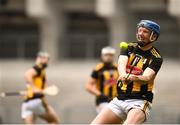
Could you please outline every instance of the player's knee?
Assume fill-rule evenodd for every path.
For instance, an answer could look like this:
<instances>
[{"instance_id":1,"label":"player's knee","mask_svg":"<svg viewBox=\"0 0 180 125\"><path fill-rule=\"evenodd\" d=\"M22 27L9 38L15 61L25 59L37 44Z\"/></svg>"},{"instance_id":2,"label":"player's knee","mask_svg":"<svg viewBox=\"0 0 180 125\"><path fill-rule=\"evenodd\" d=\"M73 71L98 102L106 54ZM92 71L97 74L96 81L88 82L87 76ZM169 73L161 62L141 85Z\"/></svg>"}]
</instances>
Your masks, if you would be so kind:
<instances>
[{"instance_id":1,"label":"player's knee","mask_svg":"<svg viewBox=\"0 0 180 125\"><path fill-rule=\"evenodd\" d=\"M55 124L59 124L59 121L57 116L53 114L49 114L48 121L48 123Z\"/></svg>"},{"instance_id":2,"label":"player's knee","mask_svg":"<svg viewBox=\"0 0 180 125\"><path fill-rule=\"evenodd\" d=\"M59 121L55 118L49 117L47 120L48 123L51 124L59 124Z\"/></svg>"},{"instance_id":3,"label":"player's knee","mask_svg":"<svg viewBox=\"0 0 180 125\"><path fill-rule=\"evenodd\" d=\"M144 122L146 118L146 117L143 111L135 111L135 112L131 114L131 115L127 117L126 122L125 120L124 124L140 124ZM132 116L132 114L133 114L133 115Z\"/></svg>"},{"instance_id":4,"label":"player's knee","mask_svg":"<svg viewBox=\"0 0 180 125\"><path fill-rule=\"evenodd\" d=\"M125 120L124 125L133 124L138 124L139 123L139 119L135 118L129 118Z\"/></svg>"},{"instance_id":5,"label":"player's knee","mask_svg":"<svg viewBox=\"0 0 180 125\"><path fill-rule=\"evenodd\" d=\"M98 124L100 121L99 117L98 119L98 114L93 121L92 121L90 125Z\"/></svg>"},{"instance_id":6,"label":"player's knee","mask_svg":"<svg viewBox=\"0 0 180 125\"><path fill-rule=\"evenodd\" d=\"M101 124L104 123L104 117L103 112L100 112L91 123L91 125L97 124Z\"/></svg>"}]
</instances>

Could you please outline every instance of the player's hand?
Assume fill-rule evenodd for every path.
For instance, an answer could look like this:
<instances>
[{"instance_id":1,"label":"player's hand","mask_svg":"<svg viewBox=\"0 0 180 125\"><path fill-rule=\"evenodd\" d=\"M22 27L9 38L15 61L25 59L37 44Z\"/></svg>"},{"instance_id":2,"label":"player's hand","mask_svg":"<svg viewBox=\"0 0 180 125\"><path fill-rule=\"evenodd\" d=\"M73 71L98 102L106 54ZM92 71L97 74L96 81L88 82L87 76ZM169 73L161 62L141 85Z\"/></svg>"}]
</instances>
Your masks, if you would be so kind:
<instances>
[{"instance_id":1,"label":"player's hand","mask_svg":"<svg viewBox=\"0 0 180 125\"><path fill-rule=\"evenodd\" d=\"M108 102L112 99L111 98L103 94L102 94L99 96L98 97L101 101Z\"/></svg>"},{"instance_id":2,"label":"player's hand","mask_svg":"<svg viewBox=\"0 0 180 125\"><path fill-rule=\"evenodd\" d=\"M127 78L128 74L123 74L119 76L118 81L125 82L127 81Z\"/></svg>"},{"instance_id":3,"label":"player's hand","mask_svg":"<svg viewBox=\"0 0 180 125\"><path fill-rule=\"evenodd\" d=\"M139 79L137 75L130 75L127 79L127 80L132 81L138 81Z\"/></svg>"}]
</instances>

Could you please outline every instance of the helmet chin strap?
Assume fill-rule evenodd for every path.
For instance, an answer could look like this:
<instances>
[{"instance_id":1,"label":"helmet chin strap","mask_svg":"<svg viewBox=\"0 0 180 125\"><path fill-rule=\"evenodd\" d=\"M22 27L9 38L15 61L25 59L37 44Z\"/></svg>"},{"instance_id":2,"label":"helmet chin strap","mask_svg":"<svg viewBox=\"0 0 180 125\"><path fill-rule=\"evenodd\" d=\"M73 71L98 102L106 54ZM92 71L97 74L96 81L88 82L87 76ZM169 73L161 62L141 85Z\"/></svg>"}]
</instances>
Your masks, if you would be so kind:
<instances>
[{"instance_id":1,"label":"helmet chin strap","mask_svg":"<svg viewBox=\"0 0 180 125\"><path fill-rule=\"evenodd\" d=\"M146 43L142 41L138 41L138 46L143 47L144 47L152 43L153 42L150 42Z\"/></svg>"}]
</instances>

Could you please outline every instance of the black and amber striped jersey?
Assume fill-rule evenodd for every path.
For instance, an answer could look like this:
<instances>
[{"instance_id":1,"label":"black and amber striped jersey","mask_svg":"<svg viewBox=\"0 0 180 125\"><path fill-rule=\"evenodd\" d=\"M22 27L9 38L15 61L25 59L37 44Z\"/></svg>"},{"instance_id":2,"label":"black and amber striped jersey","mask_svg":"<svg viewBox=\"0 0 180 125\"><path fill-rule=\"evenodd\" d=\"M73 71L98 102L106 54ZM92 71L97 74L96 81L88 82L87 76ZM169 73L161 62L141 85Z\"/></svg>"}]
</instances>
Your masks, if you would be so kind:
<instances>
[{"instance_id":1,"label":"black and amber striped jersey","mask_svg":"<svg viewBox=\"0 0 180 125\"><path fill-rule=\"evenodd\" d=\"M40 90L43 90L45 88L46 80L46 75L45 70L42 66L38 65L34 65L36 66L33 66L33 68L36 72L36 74L33 78L33 83L36 88ZM26 101L37 98L41 98L45 96L43 94L33 93L33 91L31 85L28 85L27 83L27 88L28 94L26 98Z\"/></svg>"},{"instance_id":2,"label":"black and amber striped jersey","mask_svg":"<svg viewBox=\"0 0 180 125\"><path fill-rule=\"evenodd\" d=\"M143 75L143 73L147 67L148 67L155 71L156 75L157 74L161 66L163 61L162 57L157 49L154 47L146 51L141 50L138 46L133 46L126 49L122 49L120 55L123 55L128 56L128 63L126 69L126 73L129 73L131 69L131 74L138 75ZM117 86L118 95L118 99L124 100L127 99L141 99L146 100L150 102L152 102L153 98L153 94L152 89L153 91L154 80L152 80L145 84L143 84L143 85L137 82L124 83L123 82L121 86ZM134 67L132 68L132 65L135 60L136 56L140 57L140 58Z\"/></svg>"},{"instance_id":3,"label":"black and amber striped jersey","mask_svg":"<svg viewBox=\"0 0 180 125\"><path fill-rule=\"evenodd\" d=\"M97 65L93 71L91 75L92 78L96 79L97 83L96 84L97 89L100 90L101 93L106 96L110 98L110 100L102 100L101 98L97 97L96 98L96 105L97 105L103 102L107 101L107 102L111 100L113 97L117 96L117 92L116 85L118 77L118 73L117 66L115 63L109 64L101 63Z\"/></svg>"}]
</instances>

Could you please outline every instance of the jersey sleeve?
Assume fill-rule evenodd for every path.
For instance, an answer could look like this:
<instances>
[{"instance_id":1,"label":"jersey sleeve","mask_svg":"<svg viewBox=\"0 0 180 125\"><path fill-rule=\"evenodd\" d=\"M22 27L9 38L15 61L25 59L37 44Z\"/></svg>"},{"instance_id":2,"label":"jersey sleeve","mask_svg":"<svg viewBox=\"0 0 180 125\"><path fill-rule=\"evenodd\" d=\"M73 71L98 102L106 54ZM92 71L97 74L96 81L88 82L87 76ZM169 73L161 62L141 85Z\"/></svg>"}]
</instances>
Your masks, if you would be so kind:
<instances>
[{"instance_id":1,"label":"jersey sleeve","mask_svg":"<svg viewBox=\"0 0 180 125\"><path fill-rule=\"evenodd\" d=\"M157 58L153 59L154 60L150 63L149 68L150 68L155 71L156 75L158 73L159 69L160 69L163 62L163 59L161 58Z\"/></svg>"},{"instance_id":2,"label":"jersey sleeve","mask_svg":"<svg viewBox=\"0 0 180 125\"><path fill-rule=\"evenodd\" d=\"M37 75L39 75L41 71L41 69L39 67L35 66L32 68L36 71Z\"/></svg>"},{"instance_id":3,"label":"jersey sleeve","mask_svg":"<svg viewBox=\"0 0 180 125\"><path fill-rule=\"evenodd\" d=\"M103 68L104 64L102 63L100 63L97 65L96 66L92 72L91 75L92 78L97 79L99 78L99 73L102 68Z\"/></svg>"},{"instance_id":4,"label":"jersey sleeve","mask_svg":"<svg viewBox=\"0 0 180 125\"><path fill-rule=\"evenodd\" d=\"M128 49L121 49L120 51L120 55L123 55L128 56Z\"/></svg>"},{"instance_id":5,"label":"jersey sleeve","mask_svg":"<svg viewBox=\"0 0 180 125\"><path fill-rule=\"evenodd\" d=\"M91 74L91 77L95 79L98 79L98 71L97 70L93 70Z\"/></svg>"}]
</instances>

